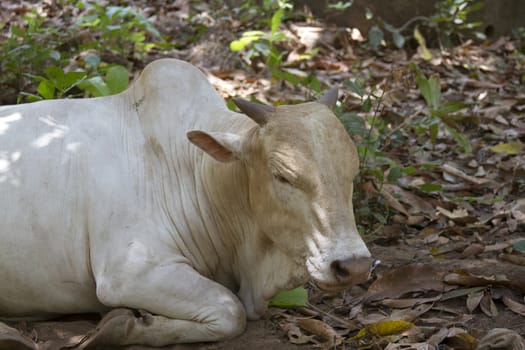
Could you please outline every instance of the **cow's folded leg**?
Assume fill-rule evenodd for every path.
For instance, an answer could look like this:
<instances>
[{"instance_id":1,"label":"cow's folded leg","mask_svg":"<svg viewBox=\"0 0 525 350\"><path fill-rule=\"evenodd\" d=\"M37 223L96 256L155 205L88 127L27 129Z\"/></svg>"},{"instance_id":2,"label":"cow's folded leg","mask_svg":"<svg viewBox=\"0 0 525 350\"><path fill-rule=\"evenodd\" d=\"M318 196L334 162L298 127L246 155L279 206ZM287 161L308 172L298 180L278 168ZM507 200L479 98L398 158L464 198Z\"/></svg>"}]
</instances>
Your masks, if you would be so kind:
<instances>
[{"instance_id":1,"label":"cow's folded leg","mask_svg":"<svg viewBox=\"0 0 525 350\"><path fill-rule=\"evenodd\" d=\"M106 315L97 326L95 330L89 334L78 349L92 349L105 346L118 345L130 345L143 344L154 347L166 345L166 341L171 344L178 343L183 339L186 343L192 336L196 339L201 339L215 333L212 325L183 320L170 319L163 316L149 314L148 312L126 309L115 309Z\"/></svg>"},{"instance_id":2,"label":"cow's folded leg","mask_svg":"<svg viewBox=\"0 0 525 350\"><path fill-rule=\"evenodd\" d=\"M0 349L11 350L37 350L37 345L31 340L22 335L19 331L0 322Z\"/></svg>"},{"instance_id":3,"label":"cow's folded leg","mask_svg":"<svg viewBox=\"0 0 525 350\"><path fill-rule=\"evenodd\" d=\"M157 264L131 268L128 264L126 272L118 271L97 277L97 295L101 301L108 306L147 310L147 312L137 316L130 311L109 316L103 325L106 336L100 339L116 345L124 345L141 344L151 346L163 346L172 344L224 340L238 335L244 331L246 320L245 311L239 299L225 287L202 276L186 264L176 263L172 264Z\"/></svg>"}]
</instances>

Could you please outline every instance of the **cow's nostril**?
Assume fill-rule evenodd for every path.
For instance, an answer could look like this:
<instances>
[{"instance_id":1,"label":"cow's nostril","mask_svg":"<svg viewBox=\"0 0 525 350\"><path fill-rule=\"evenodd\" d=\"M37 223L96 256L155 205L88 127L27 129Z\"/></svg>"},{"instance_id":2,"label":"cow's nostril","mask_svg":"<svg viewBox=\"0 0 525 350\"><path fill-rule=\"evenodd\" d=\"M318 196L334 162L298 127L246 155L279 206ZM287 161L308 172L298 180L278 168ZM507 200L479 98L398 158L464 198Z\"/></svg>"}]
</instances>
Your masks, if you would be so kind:
<instances>
[{"instance_id":1,"label":"cow's nostril","mask_svg":"<svg viewBox=\"0 0 525 350\"><path fill-rule=\"evenodd\" d=\"M350 274L344 263L343 263L339 260L334 260L331 264L331 268L333 272L337 277L344 278L348 278Z\"/></svg>"}]
</instances>

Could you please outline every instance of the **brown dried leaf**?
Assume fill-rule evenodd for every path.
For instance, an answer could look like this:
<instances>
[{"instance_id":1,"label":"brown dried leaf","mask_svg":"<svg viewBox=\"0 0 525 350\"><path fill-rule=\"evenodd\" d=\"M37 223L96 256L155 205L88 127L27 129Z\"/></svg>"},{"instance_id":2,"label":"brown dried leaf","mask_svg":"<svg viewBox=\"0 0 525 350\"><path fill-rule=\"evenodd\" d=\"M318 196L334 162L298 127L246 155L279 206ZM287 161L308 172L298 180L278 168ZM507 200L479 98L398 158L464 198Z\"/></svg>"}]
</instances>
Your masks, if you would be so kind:
<instances>
[{"instance_id":1,"label":"brown dried leaf","mask_svg":"<svg viewBox=\"0 0 525 350\"><path fill-rule=\"evenodd\" d=\"M411 207L409 211L410 215L424 214L428 217L435 218L435 209L429 202L411 192L404 189L396 185L388 184L384 184L382 188L382 194L385 192L389 193L391 197L395 199L399 198L399 202L405 203Z\"/></svg>"},{"instance_id":2,"label":"brown dried leaf","mask_svg":"<svg viewBox=\"0 0 525 350\"><path fill-rule=\"evenodd\" d=\"M436 291L441 292L445 290L446 286L442 281L444 273L437 270L432 265L413 264L415 265L407 265L387 272L376 280L369 288L365 299L370 302L388 298L397 298L409 292L424 291Z\"/></svg>"},{"instance_id":3,"label":"brown dried leaf","mask_svg":"<svg viewBox=\"0 0 525 350\"><path fill-rule=\"evenodd\" d=\"M503 303L512 311L520 315L525 317L525 305L515 301L507 296L503 296L502 299Z\"/></svg>"},{"instance_id":4,"label":"brown dried leaf","mask_svg":"<svg viewBox=\"0 0 525 350\"><path fill-rule=\"evenodd\" d=\"M314 335L326 340L326 342L322 344L322 348L329 348L334 347L342 343L342 337L329 325L322 321L315 319L298 319L297 323L299 327Z\"/></svg>"},{"instance_id":5,"label":"brown dried leaf","mask_svg":"<svg viewBox=\"0 0 525 350\"><path fill-rule=\"evenodd\" d=\"M471 314L477 307L478 307L484 294L483 290L482 292L478 292L469 294L466 301L467 308Z\"/></svg>"},{"instance_id":6,"label":"brown dried leaf","mask_svg":"<svg viewBox=\"0 0 525 350\"><path fill-rule=\"evenodd\" d=\"M411 322L417 319L422 315L431 310L434 304L421 304L413 308L407 309L394 310L389 318L393 319L397 319Z\"/></svg>"},{"instance_id":7,"label":"brown dried leaf","mask_svg":"<svg viewBox=\"0 0 525 350\"><path fill-rule=\"evenodd\" d=\"M519 273L514 274L513 278L510 278L502 274L494 276L487 276L475 275L465 271L457 271L444 275L443 281L448 284L451 284L467 286L502 286L510 288L514 288L525 292L525 281Z\"/></svg>"},{"instance_id":8,"label":"brown dried leaf","mask_svg":"<svg viewBox=\"0 0 525 350\"><path fill-rule=\"evenodd\" d=\"M304 344L308 343L312 341L314 337L313 335L309 336L303 334L298 326L292 323L287 323L282 325L281 326L281 327L287 334L289 341L294 344Z\"/></svg>"},{"instance_id":9,"label":"brown dried leaf","mask_svg":"<svg viewBox=\"0 0 525 350\"><path fill-rule=\"evenodd\" d=\"M502 328L496 328L489 331L479 342L477 350L509 349L516 350L525 350L525 340L518 334L514 331L508 329Z\"/></svg>"},{"instance_id":10,"label":"brown dried leaf","mask_svg":"<svg viewBox=\"0 0 525 350\"><path fill-rule=\"evenodd\" d=\"M491 297L490 293L484 293L484 294L479 304L479 305L481 309L487 316L492 317L496 317L498 314L498 310Z\"/></svg>"},{"instance_id":11,"label":"brown dried leaf","mask_svg":"<svg viewBox=\"0 0 525 350\"><path fill-rule=\"evenodd\" d=\"M445 164L441 166L442 170L454 176L456 176L474 184L478 185L482 185L487 183L491 181L488 179L482 179L471 176L466 174L462 171L458 169L457 169L449 164Z\"/></svg>"},{"instance_id":12,"label":"brown dried leaf","mask_svg":"<svg viewBox=\"0 0 525 350\"><path fill-rule=\"evenodd\" d=\"M443 342L443 343L453 349L472 350L476 349L477 344L477 340L471 335L464 331L460 331L453 335L447 337Z\"/></svg>"},{"instance_id":13,"label":"brown dried leaf","mask_svg":"<svg viewBox=\"0 0 525 350\"><path fill-rule=\"evenodd\" d=\"M382 188L381 190L381 194L383 197L387 205L406 215L406 216L410 216L407 210L391 193L387 191Z\"/></svg>"},{"instance_id":14,"label":"brown dried leaf","mask_svg":"<svg viewBox=\"0 0 525 350\"><path fill-rule=\"evenodd\" d=\"M445 340L449 333L449 332L447 328L441 328L441 329L430 337L426 342L434 346L438 346L440 344Z\"/></svg>"},{"instance_id":15,"label":"brown dried leaf","mask_svg":"<svg viewBox=\"0 0 525 350\"><path fill-rule=\"evenodd\" d=\"M434 350L437 348L436 347L425 342L425 343L390 343L385 348L384 350Z\"/></svg>"},{"instance_id":16,"label":"brown dried leaf","mask_svg":"<svg viewBox=\"0 0 525 350\"><path fill-rule=\"evenodd\" d=\"M426 303L433 302L439 300L442 296L441 294L437 295L438 296L427 298L420 298L398 299L385 299L381 301L381 305L382 304L389 307L396 308L407 308Z\"/></svg>"},{"instance_id":17,"label":"brown dried leaf","mask_svg":"<svg viewBox=\"0 0 525 350\"><path fill-rule=\"evenodd\" d=\"M462 257L467 257L480 254L484 252L485 246L481 244L477 243L472 243L465 248L462 253L461 252Z\"/></svg>"},{"instance_id":18,"label":"brown dried leaf","mask_svg":"<svg viewBox=\"0 0 525 350\"><path fill-rule=\"evenodd\" d=\"M511 209L511 212L512 216L522 224L525 224L525 198L523 198L515 201Z\"/></svg>"},{"instance_id":19,"label":"brown dried leaf","mask_svg":"<svg viewBox=\"0 0 525 350\"><path fill-rule=\"evenodd\" d=\"M525 255L509 254L501 254L497 257L502 260L518 265L525 266Z\"/></svg>"},{"instance_id":20,"label":"brown dried leaf","mask_svg":"<svg viewBox=\"0 0 525 350\"><path fill-rule=\"evenodd\" d=\"M469 217L468 211L466 209L460 208L455 209L452 211L450 211L446 209L439 206L436 208L438 212L444 215L448 218L453 220L458 219L462 219L468 217Z\"/></svg>"}]
</instances>

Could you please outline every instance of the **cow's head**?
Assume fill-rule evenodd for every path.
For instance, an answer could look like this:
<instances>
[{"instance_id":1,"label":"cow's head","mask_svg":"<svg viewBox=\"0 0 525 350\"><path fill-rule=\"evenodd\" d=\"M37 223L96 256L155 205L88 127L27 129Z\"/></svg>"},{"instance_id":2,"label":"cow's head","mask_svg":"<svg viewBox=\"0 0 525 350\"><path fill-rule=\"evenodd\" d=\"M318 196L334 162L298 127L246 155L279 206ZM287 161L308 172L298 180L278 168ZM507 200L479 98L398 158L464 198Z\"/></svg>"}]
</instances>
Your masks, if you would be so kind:
<instances>
[{"instance_id":1,"label":"cow's head","mask_svg":"<svg viewBox=\"0 0 525 350\"><path fill-rule=\"evenodd\" d=\"M336 291L367 280L373 263L370 253L356 229L352 204L353 180L359 169L359 163L356 149L344 127L331 110L337 99L337 90L331 90L317 102L274 107L257 104L240 99L234 100L238 107L259 125L245 135L222 133L207 133L196 131L188 133L189 139L216 159L225 162L240 160L245 164L248 176L250 207L264 239L295 261L298 268L297 274L308 276L323 290Z\"/></svg>"}]
</instances>

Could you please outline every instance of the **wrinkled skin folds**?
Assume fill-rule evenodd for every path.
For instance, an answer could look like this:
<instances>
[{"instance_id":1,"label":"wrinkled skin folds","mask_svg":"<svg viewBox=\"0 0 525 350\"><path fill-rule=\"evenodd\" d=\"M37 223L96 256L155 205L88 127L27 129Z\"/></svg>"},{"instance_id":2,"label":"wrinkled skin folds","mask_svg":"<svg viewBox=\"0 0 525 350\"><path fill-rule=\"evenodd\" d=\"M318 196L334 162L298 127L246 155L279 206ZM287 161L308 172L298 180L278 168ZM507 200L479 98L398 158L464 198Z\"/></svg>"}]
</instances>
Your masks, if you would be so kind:
<instances>
[{"instance_id":1,"label":"wrinkled skin folds","mask_svg":"<svg viewBox=\"0 0 525 350\"><path fill-rule=\"evenodd\" d=\"M141 344L151 346L226 339L242 333L247 319L257 319L265 313L268 300L281 290L294 288L310 280L326 291L337 291L367 280L372 259L356 228L352 205L353 179L359 167L355 146L331 110L337 98L337 90L331 90L317 102L275 107L258 105L242 100L235 101L243 113L232 112L198 69L182 61L167 59L152 62L129 89L116 96L79 100L54 100L0 108L0 281L0 319L36 319L71 313L104 312L120 307L145 310L153 315L147 323L137 323L125 330L115 321L115 345Z\"/></svg>"}]
</instances>

